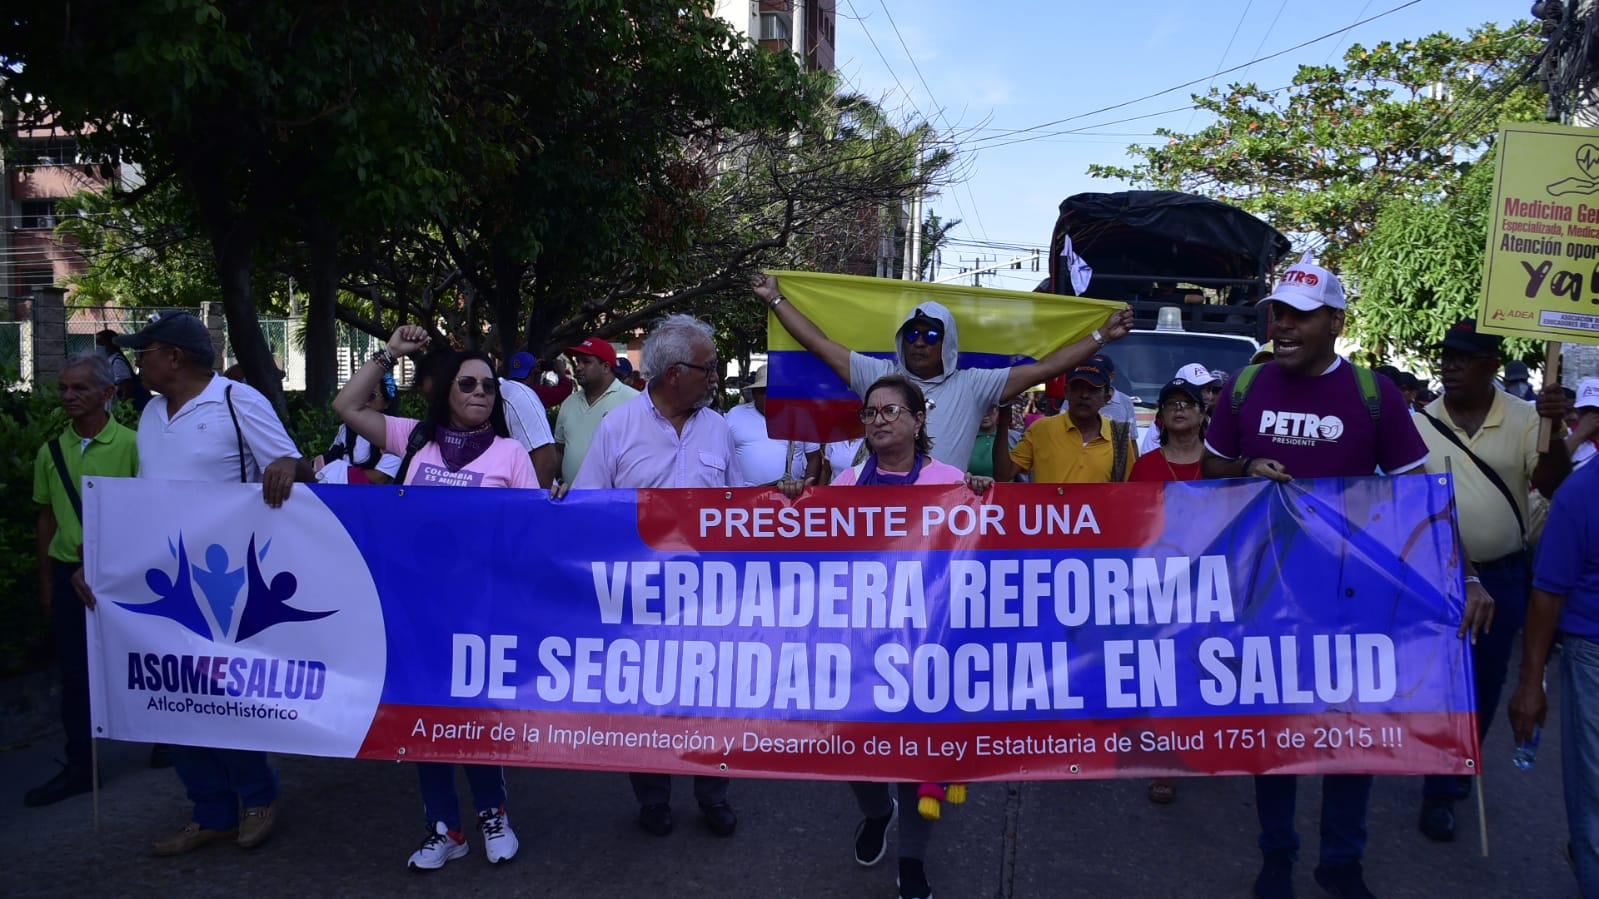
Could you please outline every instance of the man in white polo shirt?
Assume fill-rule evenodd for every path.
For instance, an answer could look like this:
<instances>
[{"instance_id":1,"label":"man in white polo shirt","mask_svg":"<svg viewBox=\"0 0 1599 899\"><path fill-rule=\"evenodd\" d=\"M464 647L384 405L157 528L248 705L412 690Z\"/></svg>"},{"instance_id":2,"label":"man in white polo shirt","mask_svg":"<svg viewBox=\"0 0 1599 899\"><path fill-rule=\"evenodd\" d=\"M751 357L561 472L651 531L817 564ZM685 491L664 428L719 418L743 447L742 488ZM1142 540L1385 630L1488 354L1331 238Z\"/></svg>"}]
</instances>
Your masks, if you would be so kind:
<instances>
[{"instance_id":1,"label":"man in white polo shirt","mask_svg":"<svg viewBox=\"0 0 1599 899\"><path fill-rule=\"evenodd\" d=\"M775 439L768 435L766 415L767 369L765 365L756 369L750 382L745 386L750 400L726 412L725 419L734 436L736 452L743 477L743 486L768 486L786 477L805 478L807 466L807 446L814 447L800 442Z\"/></svg>"},{"instance_id":2,"label":"man in white polo shirt","mask_svg":"<svg viewBox=\"0 0 1599 899\"><path fill-rule=\"evenodd\" d=\"M561 481L570 484L575 479L601 420L613 409L638 395L638 391L620 381L616 374L618 358L611 343L597 336L590 336L581 343L566 350L572 356L574 377L582 390L561 403L554 432L555 450L560 461Z\"/></svg>"},{"instance_id":3,"label":"man in white polo shirt","mask_svg":"<svg viewBox=\"0 0 1599 899\"><path fill-rule=\"evenodd\" d=\"M140 477L164 480L261 483L265 503L275 508L284 504L295 480L312 481L314 475L285 430L270 402L252 387L217 376L213 368L214 352L208 328L191 313L164 313L137 334L116 336L116 345L134 350L143 383L155 393L142 412L137 431ZM193 805L190 822L174 835L155 842L152 851L161 857L183 854L220 839L234 839L244 849L260 845L272 831L278 782L264 752L184 746L172 747L173 764Z\"/></svg>"},{"instance_id":4,"label":"man in white polo shirt","mask_svg":"<svg viewBox=\"0 0 1599 899\"><path fill-rule=\"evenodd\" d=\"M540 486L547 488L553 484L559 463L545 406L539 394L528 382L536 377L535 358L528 352L518 352L510 361L508 376L500 378L506 421L512 438L518 441L528 453Z\"/></svg>"}]
</instances>

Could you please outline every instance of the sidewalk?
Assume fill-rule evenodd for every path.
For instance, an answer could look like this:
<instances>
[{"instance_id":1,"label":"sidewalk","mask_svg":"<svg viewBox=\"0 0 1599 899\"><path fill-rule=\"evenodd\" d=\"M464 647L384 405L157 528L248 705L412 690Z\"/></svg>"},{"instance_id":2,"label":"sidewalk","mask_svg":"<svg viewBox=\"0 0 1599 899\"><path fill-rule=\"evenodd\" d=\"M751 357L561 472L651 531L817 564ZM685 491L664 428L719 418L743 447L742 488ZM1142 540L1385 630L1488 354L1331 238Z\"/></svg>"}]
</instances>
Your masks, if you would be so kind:
<instances>
[{"instance_id":1,"label":"sidewalk","mask_svg":"<svg viewBox=\"0 0 1599 899\"><path fill-rule=\"evenodd\" d=\"M489 866L475 833L472 854L433 873L409 872L404 862L424 834L415 773L401 764L285 756L276 758L283 784L279 831L254 853L219 844L173 860L149 857L148 842L181 826L188 808L175 774L144 768L148 747L102 740L101 829L93 831L91 795L41 809L22 808L21 794L53 773L59 732L0 753L0 891L10 896L403 895L479 895L600 898L639 897L895 897L893 856L872 870L854 864L851 847L858 814L844 785L818 782L738 781L730 793L741 819L737 836L719 840L701 827L686 777L676 783L677 832L664 839L646 835L633 824L636 811L624 774L510 768L508 809L523 849L509 865ZM1252 782L1248 777L1180 780L1177 804L1159 808L1145 800L1143 781L1092 781L974 785L967 805L947 806L928 858L928 873L938 899L1028 897L1248 897L1258 863ZM1456 843L1432 844L1416 830L1419 778L1378 777L1370 819L1367 881L1381 897L1575 897L1575 883L1564 862L1565 824L1559 789L1558 724L1547 726L1537 768L1523 773L1511 767L1508 727L1499 720L1485 749L1492 857L1479 855L1475 799L1459 804ZM1315 778L1301 778L1299 820L1306 847L1295 873L1300 896L1322 896L1313 882L1319 790Z\"/></svg>"}]
</instances>

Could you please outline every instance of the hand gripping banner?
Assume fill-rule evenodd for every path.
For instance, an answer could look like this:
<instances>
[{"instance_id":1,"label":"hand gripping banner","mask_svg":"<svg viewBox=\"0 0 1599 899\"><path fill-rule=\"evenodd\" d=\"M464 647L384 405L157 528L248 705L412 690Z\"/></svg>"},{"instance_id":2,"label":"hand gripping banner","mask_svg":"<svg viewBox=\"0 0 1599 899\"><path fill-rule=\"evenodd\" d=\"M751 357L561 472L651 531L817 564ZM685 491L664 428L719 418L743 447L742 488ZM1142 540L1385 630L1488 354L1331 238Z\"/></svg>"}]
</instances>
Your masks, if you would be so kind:
<instances>
[{"instance_id":1,"label":"hand gripping banner","mask_svg":"<svg viewBox=\"0 0 1599 899\"><path fill-rule=\"evenodd\" d=\"M1000 485L981 497L962 486L816 489L794 502L771 490L580 491L554 503L542 491L299 485L281 510L266 508L256 487L86 478L86 573L99 602L88 618L95 736L333 756L772 777L948 781L1292 772L1472 773L1478 753L1466 643L1456 636L1464 605L1448 476L1412 475L1393 478L1096 485Z\"/></svg>"}]
</instances>

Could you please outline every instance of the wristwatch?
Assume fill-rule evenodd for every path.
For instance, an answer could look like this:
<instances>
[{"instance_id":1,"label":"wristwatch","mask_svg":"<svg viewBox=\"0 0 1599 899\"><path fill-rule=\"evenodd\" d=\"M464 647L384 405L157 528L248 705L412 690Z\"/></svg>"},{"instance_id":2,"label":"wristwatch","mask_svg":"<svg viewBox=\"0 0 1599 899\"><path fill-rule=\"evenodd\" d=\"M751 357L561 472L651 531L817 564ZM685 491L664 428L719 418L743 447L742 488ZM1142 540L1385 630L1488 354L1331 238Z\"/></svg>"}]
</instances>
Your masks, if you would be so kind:
<instances>
[{"instance_id":1,"label":"wristwatch","mask_svg":"<svg viewBox=\"0 0 1599 899\"><path fill-rule=\"evenodd\" d=\"M1103 348L1108 342L1097 327L1092 331L1090 335L1100 348Z\"/></svg>"},{"instance_id":2,"label":"wristwatch","mask_svg":"<svg viewBox=\"0 0 1599 899\"><path fill-rule=\"evenodd\" d=\"M385 347L380 348L374 352L371 358L387 371L392 371L395 366L396 362L395 356Z\"/></svg>"}]
</instances>

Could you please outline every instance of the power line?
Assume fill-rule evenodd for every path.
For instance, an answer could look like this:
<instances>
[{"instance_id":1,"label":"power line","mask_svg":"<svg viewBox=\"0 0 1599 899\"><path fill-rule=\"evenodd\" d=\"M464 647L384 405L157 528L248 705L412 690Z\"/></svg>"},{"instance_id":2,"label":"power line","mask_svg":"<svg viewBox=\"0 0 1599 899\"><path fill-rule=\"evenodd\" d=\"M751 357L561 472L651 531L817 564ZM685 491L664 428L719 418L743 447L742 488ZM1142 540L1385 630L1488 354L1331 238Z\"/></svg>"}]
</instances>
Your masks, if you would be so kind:
<instances>
[{"instance_id":1,"label":"power line","mask_svg":"<svg viewBox=\"0 0 1599 899\"><path fill-rule=\"evenodd\" d=\"M1130 100L1086 112L1017 130L1015 134L1025 134L1121 108L1171 93L1216 77L1245 69L1257 63L1271 60L1315 44L1418 4L1423 0L1409 0L1404 3L1367 18L1276 52L1212 74L1176 85Z\"/></svg>"}]
</instances>

